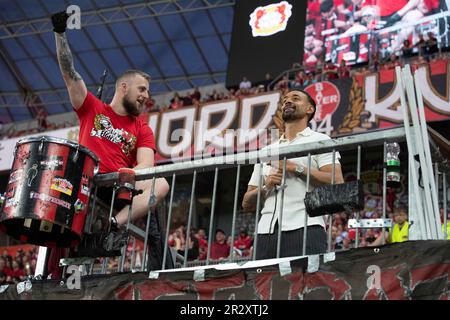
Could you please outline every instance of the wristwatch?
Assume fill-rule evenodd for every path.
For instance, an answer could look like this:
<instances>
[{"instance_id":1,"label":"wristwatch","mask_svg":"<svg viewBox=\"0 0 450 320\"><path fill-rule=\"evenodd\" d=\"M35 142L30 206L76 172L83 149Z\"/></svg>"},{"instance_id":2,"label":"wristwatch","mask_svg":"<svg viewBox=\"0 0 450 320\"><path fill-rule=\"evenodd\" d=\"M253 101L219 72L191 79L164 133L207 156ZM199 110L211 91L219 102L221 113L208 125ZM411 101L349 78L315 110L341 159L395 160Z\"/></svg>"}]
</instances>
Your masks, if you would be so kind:
<instances>
[{"instance_id":1,"label":"wristwatch","mask_svg":"<svg viewBox=\"0 0 450 320\"><path fill-rule=\"evenodd\" d=\"M295 171L295 172L298 178L299 177L300 177L304 171L306 169L301 165L297 165Z\"/></svg>"}]
</instances>

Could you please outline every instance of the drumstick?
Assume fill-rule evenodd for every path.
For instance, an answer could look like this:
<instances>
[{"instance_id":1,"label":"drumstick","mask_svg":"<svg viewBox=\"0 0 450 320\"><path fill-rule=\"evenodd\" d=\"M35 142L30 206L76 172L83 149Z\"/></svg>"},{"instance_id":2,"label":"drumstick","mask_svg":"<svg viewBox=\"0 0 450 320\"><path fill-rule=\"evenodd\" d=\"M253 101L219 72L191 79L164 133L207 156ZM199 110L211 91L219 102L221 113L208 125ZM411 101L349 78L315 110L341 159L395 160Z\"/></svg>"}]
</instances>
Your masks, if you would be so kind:
<instances>
[{"instance_id":1,"label":"drumstick","mask_svg":"<svg viewBox=\"0 0 450 320\"><path fill-rule=\"evenodd\" d=\"M107 69L105 69L101 77L101 84L98 89L97 92L97 98L101 100L104 85L107 74Z\"/></svg>"}]
</instances>

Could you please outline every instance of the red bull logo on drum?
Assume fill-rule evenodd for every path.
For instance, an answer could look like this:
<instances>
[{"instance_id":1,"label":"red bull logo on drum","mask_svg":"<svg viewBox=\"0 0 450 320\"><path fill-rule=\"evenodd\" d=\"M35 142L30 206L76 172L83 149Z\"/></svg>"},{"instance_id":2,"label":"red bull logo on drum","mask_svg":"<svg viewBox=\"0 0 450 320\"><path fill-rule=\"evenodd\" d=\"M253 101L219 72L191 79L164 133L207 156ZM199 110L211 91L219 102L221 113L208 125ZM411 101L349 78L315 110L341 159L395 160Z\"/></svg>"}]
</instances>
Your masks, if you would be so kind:
<instances>
[{"instance_id":1,"label":"red bull logo on drum","mask_svg":"<svg viewBox=\"0 0 450 320\"><path fill-rule=\"evenodd\" d=\"M256 8L250 15L250 21L249 23L252 29L252 33L253 37L262 36L269 36L285 30L287 26L288 21L292 14L292 5L286 1L282 1L282 2L261 7Z\"/></svg>"},{"instance_id":2,"label":"red bull logo on drum","mask_svg":"<svg viewBox=\"0 0 450 320\"><path fill-rule=\"evenodd\" d=\"M53 190L55 190L68 195L70 196L72 195L73 185L67 180L59 177L55 177L52 181L51 188Z\"/></svg>"}]
</instances>

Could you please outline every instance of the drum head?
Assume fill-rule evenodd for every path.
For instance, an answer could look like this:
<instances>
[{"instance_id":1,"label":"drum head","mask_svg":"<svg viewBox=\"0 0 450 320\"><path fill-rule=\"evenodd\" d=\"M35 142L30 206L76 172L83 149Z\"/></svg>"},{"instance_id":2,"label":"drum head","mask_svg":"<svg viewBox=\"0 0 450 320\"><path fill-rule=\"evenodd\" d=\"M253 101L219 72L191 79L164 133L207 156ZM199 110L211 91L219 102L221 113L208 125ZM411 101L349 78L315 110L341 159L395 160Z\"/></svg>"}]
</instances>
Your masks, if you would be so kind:
<instances>
[{"instance_id":1,"label":"drum head","mask_svg":"<svg viewBox=\"0 0 450 320\"><path fill-rule=\"evenodd\" d=\"M72 141L66 139L48 136L38 136L34 137L30 137L22 139L19 140L16 145L16 149L20 145L32 142L55 143L68 146L68 147L80 150L86 153L98 164L99 160L98 158L92 151L85 147Z\"/></svg>"}]
</instances>

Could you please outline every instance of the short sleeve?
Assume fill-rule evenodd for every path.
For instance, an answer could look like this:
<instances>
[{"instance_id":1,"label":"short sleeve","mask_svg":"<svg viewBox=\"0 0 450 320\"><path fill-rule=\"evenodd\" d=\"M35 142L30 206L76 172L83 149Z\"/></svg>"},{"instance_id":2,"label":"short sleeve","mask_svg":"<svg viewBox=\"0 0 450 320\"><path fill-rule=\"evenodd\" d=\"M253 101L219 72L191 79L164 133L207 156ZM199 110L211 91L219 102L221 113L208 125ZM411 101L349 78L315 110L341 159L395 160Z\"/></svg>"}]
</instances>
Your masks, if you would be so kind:
<instances>
[{"instance_id":1,"label":"short sleeve","mask_svg":"<svg viewBox=\"0 0 450 320\"><path fill-rule=\"evenodd\" d=\"M253 186L258 187L260 170L260 164L256 164L255 163L254 168L252 175L248 184L249 186ZM261 176L261 185L264 184L264 176Z\"/></svg>"},{"instance_id":2,"label":"short sleeve","mask_svg":"<svg viewBox=\"0 0 450 320\"><path fill-rule=\"evenodd\" d=\"M322 167L333 163L333 155L331 151L330 153L320 154L316 155L316 160L319 169ZM340 164L339 159L341 158L339 152L336 152L335 155L335 164Z\"/></svg>"},{"instance_id":3,"label":"short sleeve","mask_svg":"<svg viewBox=\"0 0 450 320\"><path fill-rule=\"evenodd\" d=\"M137 141L137 148L145 147L146 148L150 148L156 152L156 149L154 135L152 130L147 124L143 123L141 123L141 125Z\"/></svg>"},{"instance_id":4,"label":"short sleeve","mask_svg":"<svg viewBox=\"0 0 450 320\"><path fill-rule=\"evenodd\" d=\"M82 105L78 109L74 109L79 118L82 118L93 112L95 113L95 106L99 104L99 103L102 104L101 100L95 97L92 93L88 91L84 101Z\"/></svg>"},{"instance_id":5,"label":"short sleeve","mask_svg":"<svg viewBox=\"0 0 450 320\"><path fill-rule=\"evenodd\" d=\"M333 163L333 153L331 152L328 153L318 154L314 156L315 162L317 163L317 167L320 169L322 167ZM340 164L339 160L341 157L339 152L337 150L335 153L335 164ZM328 137L328 139L323 139L326 140L330 140L332 139Z\"/></svg>"}]
</instances>

